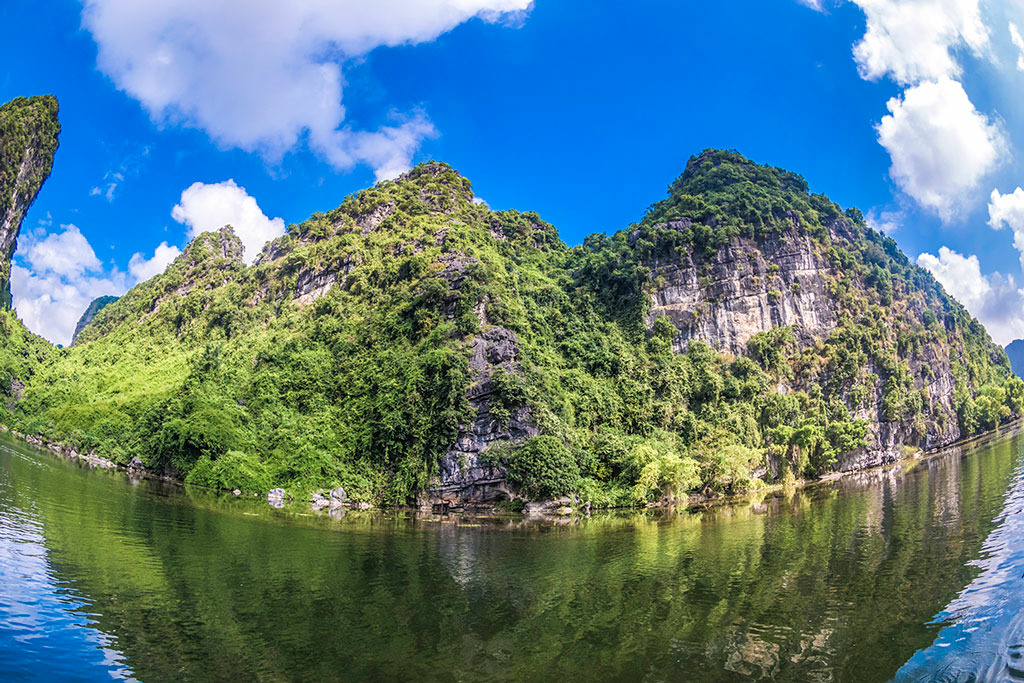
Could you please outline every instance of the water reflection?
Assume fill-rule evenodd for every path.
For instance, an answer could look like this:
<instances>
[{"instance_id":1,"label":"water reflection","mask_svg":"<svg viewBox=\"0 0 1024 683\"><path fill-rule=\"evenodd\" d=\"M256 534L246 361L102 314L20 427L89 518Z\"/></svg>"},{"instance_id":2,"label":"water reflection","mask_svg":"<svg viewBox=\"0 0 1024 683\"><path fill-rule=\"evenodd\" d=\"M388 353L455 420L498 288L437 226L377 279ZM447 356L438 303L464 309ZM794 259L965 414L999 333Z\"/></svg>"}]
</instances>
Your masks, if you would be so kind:
<instances>
[{"instance_id":1,"label":"water reflection","mask_svg":"<svg viewBox=\"0 0 1024 683\"><path fill-rule=\"evenodd\" d=\"M111 645L111 638L95 628L84 603L73 590L58 585L48 558L39 511L27 492L14 490L18 482L13 480L11 467L0 467L0 677L4 680L56 680L131 679L123 658Z\"/></svg>"},{"instance_id":2,"label":"water reflection","mask_svg":"<svg viewBox=\"0 0 1024 683\"><path fill-rule=\"evenodd\" d=\"M181 489L146 480L132 487L115 473L92 472L0 439L0 467L9 483L0 514L29 519L39 563L0 576L0 594L30 590L37 576L62 602L45 608L83 636L67 648L69 658L90 654L110 669L125 667L142 681L219 680L629 680L888 680L916 651L928 649L940 629L931 618L985 570L1003 547L994 531L1009 487L1020 487L1021 438L1007 439L961 458L960 453L902 468L866 473L812 489L756 496L747 501L667 514L597 514L555 526L521 518L494 520L356 511L333 517L297 503L274 509L262 501ZM20 634L0 633L0 679L14 668L17 636L49 642L46 626L30 619L15 622ZM2 521L2 528L29 528Z\"/></svg>"}]
</instances>

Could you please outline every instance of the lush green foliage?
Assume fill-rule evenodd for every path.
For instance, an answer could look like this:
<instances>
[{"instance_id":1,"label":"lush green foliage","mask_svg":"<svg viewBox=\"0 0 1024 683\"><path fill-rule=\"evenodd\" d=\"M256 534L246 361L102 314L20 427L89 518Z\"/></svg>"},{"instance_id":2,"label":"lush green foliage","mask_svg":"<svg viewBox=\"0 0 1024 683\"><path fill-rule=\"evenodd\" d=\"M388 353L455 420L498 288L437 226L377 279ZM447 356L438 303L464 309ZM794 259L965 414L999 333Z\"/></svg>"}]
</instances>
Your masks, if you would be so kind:
<instances>
[{"instance_id":1,"label":"lush green foliage","mask_svg":"<svg viewBox=\"0 0 1024 683\"><path fill-rule=\"evenodd\" d=\"M537 436L528 440L507 458L508 473L511 481L516 485L529 497L544 498L571 493L577 490L580 476L578 464L562 441L551 436Z\"/></svg>"}]
</instances>

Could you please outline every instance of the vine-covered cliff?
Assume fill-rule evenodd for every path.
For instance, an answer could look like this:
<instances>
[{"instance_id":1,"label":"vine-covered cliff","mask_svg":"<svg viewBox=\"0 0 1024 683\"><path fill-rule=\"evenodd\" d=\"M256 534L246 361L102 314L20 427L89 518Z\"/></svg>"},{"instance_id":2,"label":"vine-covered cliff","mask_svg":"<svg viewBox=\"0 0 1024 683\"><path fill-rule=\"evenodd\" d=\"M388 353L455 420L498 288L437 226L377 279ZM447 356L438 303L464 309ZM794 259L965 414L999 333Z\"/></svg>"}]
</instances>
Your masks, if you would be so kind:
<instances>
[{"instance_id":1,"label":"vine-covered cliff","mask_svg":"<svg viewBox=\"0 0 1024 683\"><path fill-rule=\"evenodd\" d=\"M0 106L0 394L8 410L12 410L23 392L25 384L53 350L45 340L29 332L11 309L11 293L10 288L11 258L16 248L18 235L25 215L51 171L60 131L57 100L52 95L26 98L17 98Z\"/></svg>"},{"instance_id":2,"label":"vine-covered cliff","mask_svg":"<svg viewBox=\"0 0 1024 683\"><path fill-rule=\"evenodd\" d=\"M16 247L16 241L23 218L51 171L60 131L57 100L52 95L26 98L17 98L0 106L0 305L10 308L10 260Z\"/></svg>"},{"instance_id":3,"label":"vine-covered cliff","mask_svg":"<svg viewBox=\"0 0 1024 683\"><path fill-rule=\"evenodd\" d=\"M137 457L147 469L205 485L262 492L281 485L297 496L340 485L356 500L383 503L487 503L575 494L597 505L635 504L679 497L691 492L726 492L884 462L997 425L1024 407L1024 382L1010 376L1006 355L928 273L910 263L892 240L869 229L856 209L843 211L792 173L752 163L734 152L709 151L691 159L684 173L640 222L613 235L594 235L570 249L537 214L492 210L474 201L471 183L445 164L432 162L350 197L339 207L292 226L247 268L231 227L198 236L168 269L97 312L71 348L48 355L0 416L8 425L127 463Z\"/></svg>"}]
</instances>

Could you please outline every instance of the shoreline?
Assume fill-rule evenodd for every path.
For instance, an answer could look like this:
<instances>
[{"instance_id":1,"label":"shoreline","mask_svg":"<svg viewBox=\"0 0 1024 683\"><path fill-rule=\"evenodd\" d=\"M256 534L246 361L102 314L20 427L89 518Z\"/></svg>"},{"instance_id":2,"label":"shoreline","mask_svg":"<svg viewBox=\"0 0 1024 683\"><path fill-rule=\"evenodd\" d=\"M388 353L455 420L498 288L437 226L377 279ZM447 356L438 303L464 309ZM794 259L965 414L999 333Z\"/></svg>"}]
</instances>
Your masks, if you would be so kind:
<instances>
[{"instance_id":1,"label":"shoreline","mask_svg":"<svg viewBox=\"0 0 1024 683\"><path fill-rule=\"evenodd\" d=\"M323 490L298 498L286 495L284 500L298 502L309 502L313 511L338 507L359 510L375 508L383 510L428 512L439 517L460 516L504 518L515 517L563 519L580 515L590 516L590 510L597 512L652 511L676 509L706 509L739 502L753 494L768 496L791 490L811 489L818 486L839 482L852 476L883 472L911 463L915 465L943 456L957 450L972 449L990 442L1024 431L1024 415L988 431L962 439L947 445L916 453L912 456L869 468L831 472L813 480L798 479L791 487L781 484L770 484L754 491L710 497L697 494L672 502L651 503L645 506L633 506L598 508L572 508L571 498L566 505L568 497L528 502L522 512L496 510L495 506L467 505L448 508L435 513L436 505L429 508L410 505L399 505L380 507L361 501L332 502L329 506L321 504L325 499ZM131 478L156 480L183 488L193 488L224 494L233 494L238 498L267 498L266 494L216 489L186 482L175 477L153 473L140 466L122 465L91 451L81 453L72 447L59 442L49 442L38 436L28 435L0 424L0 430L42 451L83 463L94 468L122 472ZM282 507L283 503L267 500L270 507Z\"/></svg>"}]
</instances>

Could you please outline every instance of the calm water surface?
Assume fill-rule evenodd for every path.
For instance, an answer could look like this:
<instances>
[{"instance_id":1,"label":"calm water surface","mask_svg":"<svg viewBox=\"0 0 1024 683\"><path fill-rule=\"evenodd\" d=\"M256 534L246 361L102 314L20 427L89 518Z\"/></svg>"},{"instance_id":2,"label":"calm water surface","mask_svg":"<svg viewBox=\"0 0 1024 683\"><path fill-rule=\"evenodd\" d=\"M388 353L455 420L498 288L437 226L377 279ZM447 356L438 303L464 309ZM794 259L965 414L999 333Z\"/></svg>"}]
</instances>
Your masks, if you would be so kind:
<instances>
[{"instance_id":1,"label":"calm water surface","mask_svg":"<svg viewBox=\"0 0 1024 683\"><path fill-rule=\"evenodd\" d=\"M549 526L516 519L494 522L349 512L339 520L295 506L277 511L262 503L140 481L59 459L0 435L0 680L350 680L471 681L516 680L655 681L772 679L810 681L1024 680L1024 439L1018 436L900 469L864 474L831 485L689 513L599 516Z\"/></svg>"}]
</instances>

